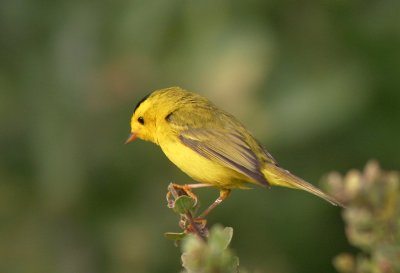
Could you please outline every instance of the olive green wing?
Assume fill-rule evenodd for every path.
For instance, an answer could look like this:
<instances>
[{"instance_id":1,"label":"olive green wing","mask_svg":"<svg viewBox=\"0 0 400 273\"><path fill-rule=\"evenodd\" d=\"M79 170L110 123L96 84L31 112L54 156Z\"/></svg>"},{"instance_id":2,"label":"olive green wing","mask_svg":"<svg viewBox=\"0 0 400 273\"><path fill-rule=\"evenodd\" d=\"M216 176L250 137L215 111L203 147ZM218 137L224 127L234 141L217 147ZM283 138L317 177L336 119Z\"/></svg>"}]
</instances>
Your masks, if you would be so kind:
<instances>
[{"instance_id":1,"label":"olive green wing","mask_svg":"<svg viewBox=\"0 0 400 273\"><path fill-rule=\"evenodd\" d=\"M238 132L232 131L221 131L214 128L206 129L203 128L199 129L189 129L181 132L179 136L180 141L185 145L203 156L226 167L230 168L244 175L252 178L256 181L263 185L270 185L260 170L260 161L243 138Z\"/></svg>"},{"instance_id":2,"label":"olive green wing","mask_svg":"<svg viewBox=\"0 0 400 273\"><path fill-rule=\"evenodd\" d=\"M234 117L220 110L209 102L205 101L200 103L186 103L168 114L165 119L170 125L172 130L177 134L179 139L182 143L202 156L249 177L263 185L270 185L261 171L261 165L268 163L276 164L276 162L272 157L246 130Z\"/></svg>"}]
</instances>

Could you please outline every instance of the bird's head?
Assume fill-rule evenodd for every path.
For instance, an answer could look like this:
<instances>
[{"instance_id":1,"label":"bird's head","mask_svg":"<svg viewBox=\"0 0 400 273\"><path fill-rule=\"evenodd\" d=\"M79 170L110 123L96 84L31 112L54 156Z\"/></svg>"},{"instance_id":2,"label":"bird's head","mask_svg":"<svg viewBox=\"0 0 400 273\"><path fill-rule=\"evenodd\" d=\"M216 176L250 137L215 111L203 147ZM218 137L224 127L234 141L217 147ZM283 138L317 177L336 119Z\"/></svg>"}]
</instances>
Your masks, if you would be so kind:
<instances>
[{"instance_id":1,"label":"bird's head","mask_svg":"<svg viewBox=\"0 0 400 273\"><path fill-rule=\"evenodd\" d=\"M133 141L137 138L148 141L155 142L156 124L156 109L152 106L154 106L154 98L152 98L152 94L149 94L139 101L136 106L130 122L131 127L131 131L129 136L125 143L129 143Z\"/></svg>"},{"instance_id":2,"label":"bird's head","mask_svg":"<svg viewBox=\"0 0 400 273\"><path fill-rule=\"evenodd\" d=\"M138 138L158 144L157 133L157 124L161 125L161 123L165 122L165 118L177 107L177 101L179 101L183 94L189 93L178 87L173 87L155 91L146 96L138 102L134 110L131 120L131 132L129 137L125 143L129 143Z\"/></svg>"}]
</instances>

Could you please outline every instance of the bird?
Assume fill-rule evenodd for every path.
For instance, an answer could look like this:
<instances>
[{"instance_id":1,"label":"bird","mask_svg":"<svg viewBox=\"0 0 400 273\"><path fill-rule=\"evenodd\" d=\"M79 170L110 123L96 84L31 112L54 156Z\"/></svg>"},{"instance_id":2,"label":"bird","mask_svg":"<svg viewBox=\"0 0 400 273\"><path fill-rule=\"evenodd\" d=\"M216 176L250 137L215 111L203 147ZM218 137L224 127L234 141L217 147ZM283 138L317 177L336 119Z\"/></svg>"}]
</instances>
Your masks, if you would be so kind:
<instances>
[{"instance_id":1,"label":"bird","mask_svg":"<svg viewBox=\"0 0 400 273\"><path fill-rule=\"evenodd\" d=\"M255 139L239 120L227 112L219 108L209 100L202 96L179 87L171 87L153 91L138 102L134 109L130 124L131 130L128 138L125 143L130 143L138 138L143 140L152 142L160 147L168 159L197 183L182 185L174 184L192 196L191 189L205 187L216 187L219 191L219 197L202 213L201 217L205 217L212 210L227 198L233 189L248 189L255 185L265 187L278 186L307 191L337 206L344 207L339 201L280 166L274 158L260 142Z\"/></svg>"}]
</instances>

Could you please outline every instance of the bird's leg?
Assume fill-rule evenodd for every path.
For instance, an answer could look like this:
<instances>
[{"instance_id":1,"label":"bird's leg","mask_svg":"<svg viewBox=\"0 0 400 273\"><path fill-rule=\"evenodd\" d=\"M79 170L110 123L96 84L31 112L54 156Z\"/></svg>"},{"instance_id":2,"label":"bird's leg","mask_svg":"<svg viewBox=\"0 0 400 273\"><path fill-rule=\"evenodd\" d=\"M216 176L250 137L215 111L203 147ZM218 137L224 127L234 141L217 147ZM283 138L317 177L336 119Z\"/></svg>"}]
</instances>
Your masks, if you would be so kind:
<instances>
[{"instance_id":1,"label":"bird's leg","mask_svg":"<svg viewBox=\"0 0 400 273\"><path fill-rule=\"evenodd\" d=\"M223 201L228 197L231 191L232 190L226 189L222 189L224 190L220 190L220 194L218 198L198 217L199 221L201 219L203 219L216 207Z\"/></svg>"},{"instance_id":2,"label":"bird's leg","mask_svg":"<svg viewBox=\"0 0 400 273\"><path fill-rule=\"evenodd\" d=\"M197 196L192 192L192 189L197 188L207 187L211 187L213 185L201 183L195 184L187 184L181 185L173 183L171 183L169 187L173 187L174 189L183 191L184 193L195 200L195 205L197 204L198 200ZM166 195L166 197L168 204L172 204L173 201L171 201L171 193L169 190Z\"/></svg>"}]
</instances>

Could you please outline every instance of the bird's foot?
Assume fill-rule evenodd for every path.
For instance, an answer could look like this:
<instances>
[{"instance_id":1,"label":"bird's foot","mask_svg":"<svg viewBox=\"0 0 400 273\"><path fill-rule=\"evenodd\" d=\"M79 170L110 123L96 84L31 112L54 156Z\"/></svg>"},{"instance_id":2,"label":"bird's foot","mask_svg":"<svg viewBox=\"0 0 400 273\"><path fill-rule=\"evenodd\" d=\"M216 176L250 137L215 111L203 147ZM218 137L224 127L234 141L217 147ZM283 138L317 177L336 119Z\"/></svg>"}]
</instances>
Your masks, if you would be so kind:
<instances>
[{"instance_id":1,"label":"bird's foot","mask_svg":"<svg viewBox=\"0 0 400 273\"><path fill-rule=\"evenodd\" d=\"M190 197L194 200L194 207L197 205L198 201L198 197L192 192L192 188L193 188L191 184L179 185L180 184L171 183L169 187L169 191L167 192L166 197L168 203L168 207L173 209L175 200L174 197L172 195L171 188L175 190L177 192L178 196L185 195L186 195Z\"/></svg>"},{"instance_id":2,"label":"bird's foot","mask_svg":"<svg viewBox=\"0 0 400 273\"><path fill-rule=\"evenodd\" d=\"M204 238L208 237L207 220L203 218L199 218L189 219L185 217L182 217L179 223L180 228L182 228L185 232L186 233L192 233L197 234Z\"/></svg>"}]
</instances>

